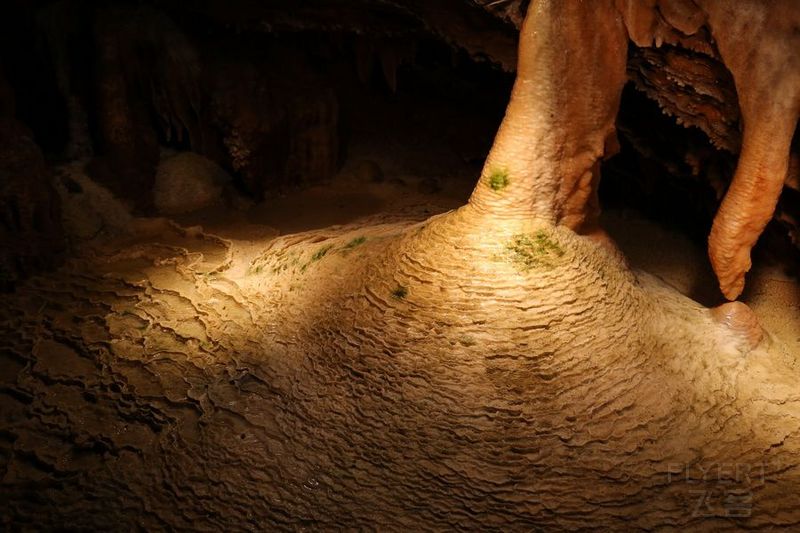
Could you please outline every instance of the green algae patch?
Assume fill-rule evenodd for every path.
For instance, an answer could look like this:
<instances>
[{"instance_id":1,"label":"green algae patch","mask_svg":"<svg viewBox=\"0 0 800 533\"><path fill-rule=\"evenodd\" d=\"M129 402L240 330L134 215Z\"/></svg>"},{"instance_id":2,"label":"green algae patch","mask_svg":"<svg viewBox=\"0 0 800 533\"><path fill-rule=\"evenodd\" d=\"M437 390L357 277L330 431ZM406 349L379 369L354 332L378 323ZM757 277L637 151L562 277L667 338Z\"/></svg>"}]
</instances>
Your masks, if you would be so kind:
<instances>
[{"instance_id":1,"label":"green algae patch","mask_svg":"<svg viewBox=\"0 0 800 533\"><path fill-rule=\"evenodd\" d=\"M405 299L408 294L408 289L404 286L398 285L391 293L393 298L398 299Z\"/></svg>"},{"instance_id":2,"label":"green algae patch","mask_svg":"<svg viewBox=\"0 0 800 533\"><path fill-rule=\"evenodd\" d=\"M475 345L476 344L476 340L471 335L465 334L458 337L458 343L465 347L471 347Z\"/></svg>"},{"instance_id":3,"label":"green algae patch","mask_svg":"<svg viewBox=\"0 0 800 533\"><path fill-rule=\"evenodd\" d=\"M546 232L539 230L532 234L519 234L514 236L505 244L506 256L520 271L527 271L539 267L553 267L566 251L550 236Z\"/></svg>"},{"instance_id":4,"label":"green algae patch","mask_svg":"<svg viewBox=\"0 0 800 533\"><path fill-rule=\"evenodd\" d=\"M349 251L365 243L367 239L363 236L359 236L351 240L346 244L342 248L343 251Z\"/></svg>"},{"instance_id":5,"label":"green algae patch","mask_svg":"<svg viewBox=\"0 0 800 533\"><path fill-rule=\"evenodd\" d=\"M488 184L491 189L498 192L506 188L510 183L510 178L507 171L495 169L489 174L488 179Z\"/></svg>"},{"instance_id":6,"label":"green algae patch","mask_svg":"<svg viewBox=\"0 0 800 533\"><path fill-rule=\"evenodd\" d=\"M321 260L333 247L332 243L324 246L319 249L313 254L311 258L311 262L315 262Z\"/></svg>"}]
</instances>

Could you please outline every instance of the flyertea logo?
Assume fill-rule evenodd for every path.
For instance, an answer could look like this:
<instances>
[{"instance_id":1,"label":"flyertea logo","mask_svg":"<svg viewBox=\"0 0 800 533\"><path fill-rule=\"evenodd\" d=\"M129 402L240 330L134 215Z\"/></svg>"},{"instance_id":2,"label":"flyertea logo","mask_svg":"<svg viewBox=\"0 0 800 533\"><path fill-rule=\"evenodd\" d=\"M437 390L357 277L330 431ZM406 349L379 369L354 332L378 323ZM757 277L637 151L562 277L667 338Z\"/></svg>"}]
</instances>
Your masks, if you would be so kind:
<instances>
[{"instance_id":1,"label":"flyertea logo","mask_svg":"<svg viewBox=\"0 0 800 533\"><path fill-rule=\"evenodd\" d=\"M689 510L693 517L747 518L753 514L753 490L765 485L771 472L780 472L779 465L763 462L761 463L718 463L703 465L670 464L667 474L667 484L686 484L691 504Z\"/></svg>"}]
</instances>

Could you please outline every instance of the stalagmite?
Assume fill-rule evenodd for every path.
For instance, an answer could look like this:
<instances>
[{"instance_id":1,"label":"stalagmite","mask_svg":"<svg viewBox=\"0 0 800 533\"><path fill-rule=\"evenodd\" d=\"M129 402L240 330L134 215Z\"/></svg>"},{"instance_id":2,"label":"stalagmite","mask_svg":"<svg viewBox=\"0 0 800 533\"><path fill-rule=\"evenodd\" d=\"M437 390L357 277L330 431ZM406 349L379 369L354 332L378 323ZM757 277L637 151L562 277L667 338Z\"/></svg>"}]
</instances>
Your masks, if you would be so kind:
<instances>
[{"instance_id":1,"label":"stalagmite","mask_svg":"<svg viewBox=\"0 0 800 533\"><path fill-rule=\"evenodd\" d=\"M623 24L610 2L589 6L576 2L543 1L534 3L531 8L534 13L521 29L517 78L506 114L484 168L482 178L484 187L477 186L469 202L478 212L489 213L499 218L531 217L552 223L560 222L572 228L594 223L591 211L597 184L597 161L603 156L613 129L625 75L627 40ZM566 43L583 42L584 46L570 47Z\"/></svg>"}]
</instances>

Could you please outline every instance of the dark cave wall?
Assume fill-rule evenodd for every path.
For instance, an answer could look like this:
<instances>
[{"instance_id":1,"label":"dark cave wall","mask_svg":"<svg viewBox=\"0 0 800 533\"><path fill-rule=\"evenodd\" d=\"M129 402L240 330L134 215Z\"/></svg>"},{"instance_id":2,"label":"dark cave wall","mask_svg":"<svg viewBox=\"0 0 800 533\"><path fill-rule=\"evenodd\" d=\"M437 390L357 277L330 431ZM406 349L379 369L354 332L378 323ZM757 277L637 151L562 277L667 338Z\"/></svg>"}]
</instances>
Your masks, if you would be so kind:
<instances>
[{"instance_id":1,"label":"dark cave wall","mask_svg":"<svg viewBox=\"0 0 800 533\"><path fill-rule=\"evenodd\" d=\"M366 3L313 2L293 10L280 2L189 5L172 2L133 4L121 2L96 3L66 0L36 5L19 3L11 18L23 22L8 29L3 48L19 103L17 116L32 128L43 150L57 159L92 158L89 168L93 177L124 197L133 198L141 209L148 208L146 198L135 198L151 187L160 148L191 150L209 157L234 174L242 190L259 200L268 191L333 177L346 154L348 127L362 100L380 95L389 100L398 90L398 70L416 65L420 41L437 41L443 37L421 22L418 13ZM489 40L508 39L498 49L513 50L513 31L476 8L469 8L470 22L494 26ZM476 93L498 94L498 109L511 86L508 79L500 90L480 90ZM455 16L451 21L468 42L471 30ZM448 10L440 7L434 14L441 18Z\"/></svg>"},{"instance_id":2,"label":"dark cave wall","mask_svg":"<svg viewBox=\"0 0 800 533\"><path fill-rule=\"evenodd\" d=\"M23 278L29 273L44 270L57 265L64 249L63 232L61 226L59 202L51 183L52 174L29 129L22 123L11 118L0 116L0 247L3 251L0 255L0 293L13 288L17 281Z\"/></svg>"}]
</instances>

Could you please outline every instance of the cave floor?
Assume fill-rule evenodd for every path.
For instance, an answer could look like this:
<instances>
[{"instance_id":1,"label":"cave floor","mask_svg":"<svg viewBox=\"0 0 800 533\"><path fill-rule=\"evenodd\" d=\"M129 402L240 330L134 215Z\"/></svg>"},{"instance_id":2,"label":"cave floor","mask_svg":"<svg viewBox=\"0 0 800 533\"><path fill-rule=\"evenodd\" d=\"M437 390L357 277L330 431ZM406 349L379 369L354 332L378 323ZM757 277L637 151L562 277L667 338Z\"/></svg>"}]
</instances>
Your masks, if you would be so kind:
<instances>
[{"instance_id":1,"label":"cave floor","mask_svg":"<svg viewBox=\"0 0 800 533\"><path fill-rule=\"evenodd\" d=\"M139 233L104 244L98 253L75 259L58 272L33 279L2 314L7 357L1 359L15 395L6 405L14 458L5 475L4 493L15 517L54 527L67 518L75 528L113 528L117 517L107 509L126 513L120 520L145 528L194 526L200 521L225 529L232 517L252 525L264 518L294 529L309 523L344 529L356 516L372 524L427 523L470 524L477 512L501 520L513 520L519 510L511 500L500 506L485 497L506 477L469 473L491 488L454 500L439 490L458 490L446 472L422 480L427 471L406 472L403 447L405 426L399 407L416 405L385 392L404 386L409 376L382 368L369 379L353 381L350 372L375 371L363 345L353 342L344 360L313 351L291 331L298 322L315 332L316 324L295 302L329 302L322 284L304 286L304 276L269 275L286 270L312 270L344 264L355 246L378 247L409 225L463 204L471 187L467 167L436 181L388 168L382 181L363 180L347 165L339 178L235 211L222 205L178 218L178 226L144 219ZM718 304L714 282L701 247L630 212L606 213L604 223L634 267L646 270L706 305ZM747 298L770 334L800 355L800 293L797 282L781 274L779 265L762 265L752 274ZM407 486L407 501L439 497L462 506L446 515L399 515L387 493L372 488L377 473L392 476L386 486ZM375 382L386 388L372 403L352 410L344 399L364 395ZM446 432L418 444L435 454L449 454ZM378 431L349 431L363 423L374 424ZM364 509L385 509L385 515L360 516ZM45 486L52 487L43 500L31 496ZM175 513L175 508L203 511L201 515ZM472 405L453 404L470 417ZM448 385L458 392L464 384L455 379ZM436 379L449 374L428 369ZM458 339L464 350L474 341ZM42 515L42 505L58 511ZM386 462L403 467L385 471ZM389 447L382 435L398 444Z\"/></svg>"}]
</instances>

